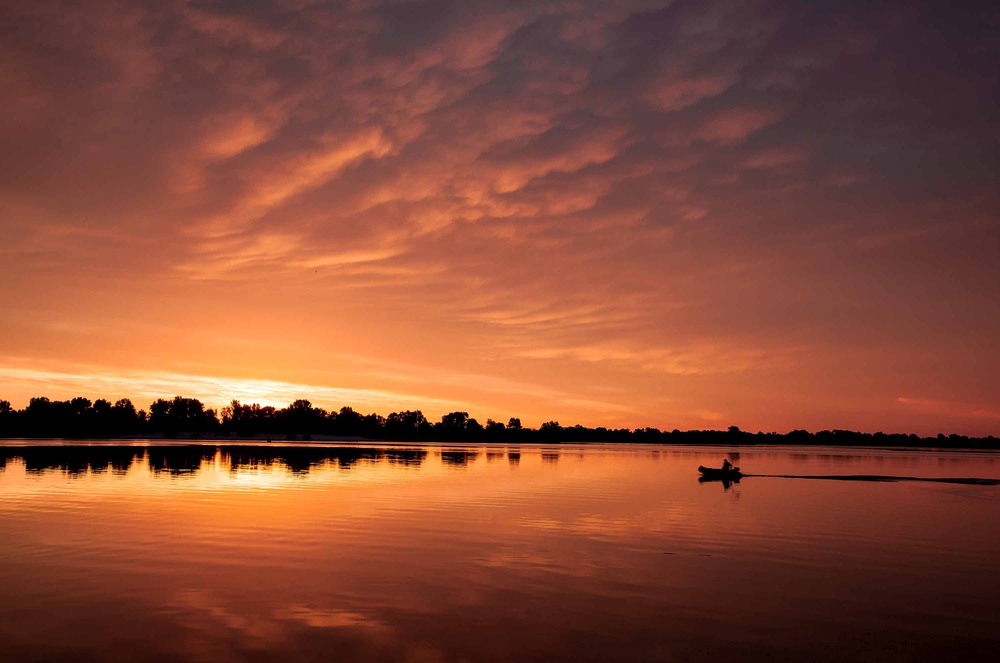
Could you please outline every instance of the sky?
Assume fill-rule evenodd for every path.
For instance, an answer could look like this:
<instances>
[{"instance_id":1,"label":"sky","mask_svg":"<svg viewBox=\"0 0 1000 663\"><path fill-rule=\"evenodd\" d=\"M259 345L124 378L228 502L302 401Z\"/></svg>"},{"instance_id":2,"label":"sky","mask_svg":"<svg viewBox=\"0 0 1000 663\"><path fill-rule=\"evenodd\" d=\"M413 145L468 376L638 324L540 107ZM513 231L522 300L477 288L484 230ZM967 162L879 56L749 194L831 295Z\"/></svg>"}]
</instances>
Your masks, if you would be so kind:
<instances>
[{"instance_id":1,"label":"sky","mask_svg":"<svg viewBox=\"0 0 1000 663\"><path fill-rule=\"evenodd\" d=\"M106 1L98 3L5 0L0 14L0 397L22 408L31 396L131 398L139 405L180 393L220 407L232 398L281 406L299 397L324 407L380 412L420 408L431 418L460 409L481 420L661 428L826 429L1000 435L1000 11L992 2L495 1Z\"/></svg>"}]
</instances>

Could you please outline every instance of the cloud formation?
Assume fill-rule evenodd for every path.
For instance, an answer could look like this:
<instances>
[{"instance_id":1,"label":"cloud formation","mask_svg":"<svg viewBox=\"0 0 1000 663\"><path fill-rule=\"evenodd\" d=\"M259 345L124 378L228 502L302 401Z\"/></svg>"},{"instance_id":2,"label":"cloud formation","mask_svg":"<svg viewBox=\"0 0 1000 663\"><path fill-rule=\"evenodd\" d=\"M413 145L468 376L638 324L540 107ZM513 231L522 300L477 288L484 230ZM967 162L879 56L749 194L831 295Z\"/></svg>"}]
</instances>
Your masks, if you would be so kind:
<instances>
[{"instance_id":1,"label":"cloud formation","mask_svg":"<svg viewBox=\"0 0 1000 663\"><path fill-rule=\"evenodd\" d=\"M989 340L1000 319L997 171L1000 164L997 11L988 3L890 5L658 1L606 2L393 1L228 3L220 0L101 3L100 7L55 1L11 1L1 9L0 88L8 102L0 121L0 212L3 331L10 353L42 364L83 363L117 374L130 369L316 385L309 371L323 369L327 387L394 391L390 370L364 376L343 355L420 368L426 382L413 396L480 404L492 413L626 425L699 426L698 412L712 412L746 428L844 427L933 431L940 425L996 434L994 421L929 418L898 406L899 392L999 408L1000 364ZM447 378L457 373L534 386L534 396L471 390Z\"/></svg>"}]
</instances>

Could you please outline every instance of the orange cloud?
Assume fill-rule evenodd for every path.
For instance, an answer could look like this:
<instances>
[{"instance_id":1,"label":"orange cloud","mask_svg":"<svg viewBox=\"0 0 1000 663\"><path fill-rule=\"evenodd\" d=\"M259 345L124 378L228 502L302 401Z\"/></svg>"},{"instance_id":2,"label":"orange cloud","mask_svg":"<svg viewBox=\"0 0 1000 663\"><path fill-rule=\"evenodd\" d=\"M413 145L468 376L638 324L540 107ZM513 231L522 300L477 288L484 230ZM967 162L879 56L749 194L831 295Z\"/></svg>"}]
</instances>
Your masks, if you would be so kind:
<instances>
[{"instance_id":1,"label":"orange cloud","mask_svg":"<svg viewBox=\"0 0 1000 663\"><path fill-rule=\"evenodd\" d=\"M905 407L924 414L941 415L959 418L990 419L1000 419L1000 409L993 407L931 399L904 397L899 397L895 400Z\"/></svg>"},{"instance_id":2,"label":"orange cloud","mask_svg":"<svg viewBox=\"0 0 1000 663\"><path fill-rule=\"evenodd\" d=\"M293 394L387 410L410 407L470 409L476 416L671 428L734 422L746 428L837 427L885 430L997 432L991 397L1000 390L993 340L1000 316L995 250L1000 201L995 181L997 114L984 101L995 86L994 36L976 15L947 9L932 23L920 8L849 5L831 22L815 7L626 2L532 3L255 3L248 5L167 1L75 8L57 2L10 0L0 10L7 31L0 45L0 88L8 109L0 117L0 333L8 360L10 398L26 400L34 390L149 397L155 391L284 399ZM896 400L899 392L944 395L940 405ZM947 63L970 62L958 76Z\"/></svg>"}]
</instances>

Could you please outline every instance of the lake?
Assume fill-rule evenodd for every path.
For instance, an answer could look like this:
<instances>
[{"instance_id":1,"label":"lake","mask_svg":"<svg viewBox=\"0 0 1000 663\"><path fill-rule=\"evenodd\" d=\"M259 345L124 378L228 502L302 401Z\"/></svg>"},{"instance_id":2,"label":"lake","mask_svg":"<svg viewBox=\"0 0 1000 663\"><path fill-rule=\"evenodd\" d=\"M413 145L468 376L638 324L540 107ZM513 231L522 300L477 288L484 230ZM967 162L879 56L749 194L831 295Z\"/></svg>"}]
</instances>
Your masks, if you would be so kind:
<instances>
[{"instance_id":1,"label":"lake","mask_svg":"<svg viewBox=\"0 0 1000 663\"><path fill-rule=\"evenodd\" d=\"M688 447L629 445L474 446L326 445L295 447L253 445L89 446L0 446L0 658L4 661L412 661L877 661L996 660L1000 640L1000 486L988 481L889 481L888 478L1000 480L1000 453L808 447ZM728 454L751 475L734 484L698 481L698 465L718 466Z\"/></svg>"}]
</instances>

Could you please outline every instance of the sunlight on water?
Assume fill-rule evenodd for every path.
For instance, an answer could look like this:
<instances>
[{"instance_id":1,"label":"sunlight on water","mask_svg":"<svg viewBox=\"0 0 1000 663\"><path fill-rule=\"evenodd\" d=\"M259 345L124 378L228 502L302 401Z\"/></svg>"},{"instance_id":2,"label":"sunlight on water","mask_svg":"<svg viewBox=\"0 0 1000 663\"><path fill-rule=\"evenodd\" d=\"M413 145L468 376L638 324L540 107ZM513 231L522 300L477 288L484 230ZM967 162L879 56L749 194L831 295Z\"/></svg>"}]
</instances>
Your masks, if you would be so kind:
<instances>
[{"instance_id":1,"label":"sunlight on water","mask_svg":"<svg viewBox=\"0 0 1000 663\"><path fill-rule=\"evenodd\" d=\"M697 482L697 465L717 466L731 449L640 446L460 447L207 445L0 447L0 646L9 660L394 660L428 661L575 660L705 660L723 655L742 660L941 660L992 660L1000 639L995 601L1000 594L1000 487L947 482L820 480L750 476L733 485ZM1000 479L1000 454L832 449L756 448L738 450L737 464L755 475Z\"/></svg>"}]
</instances>

